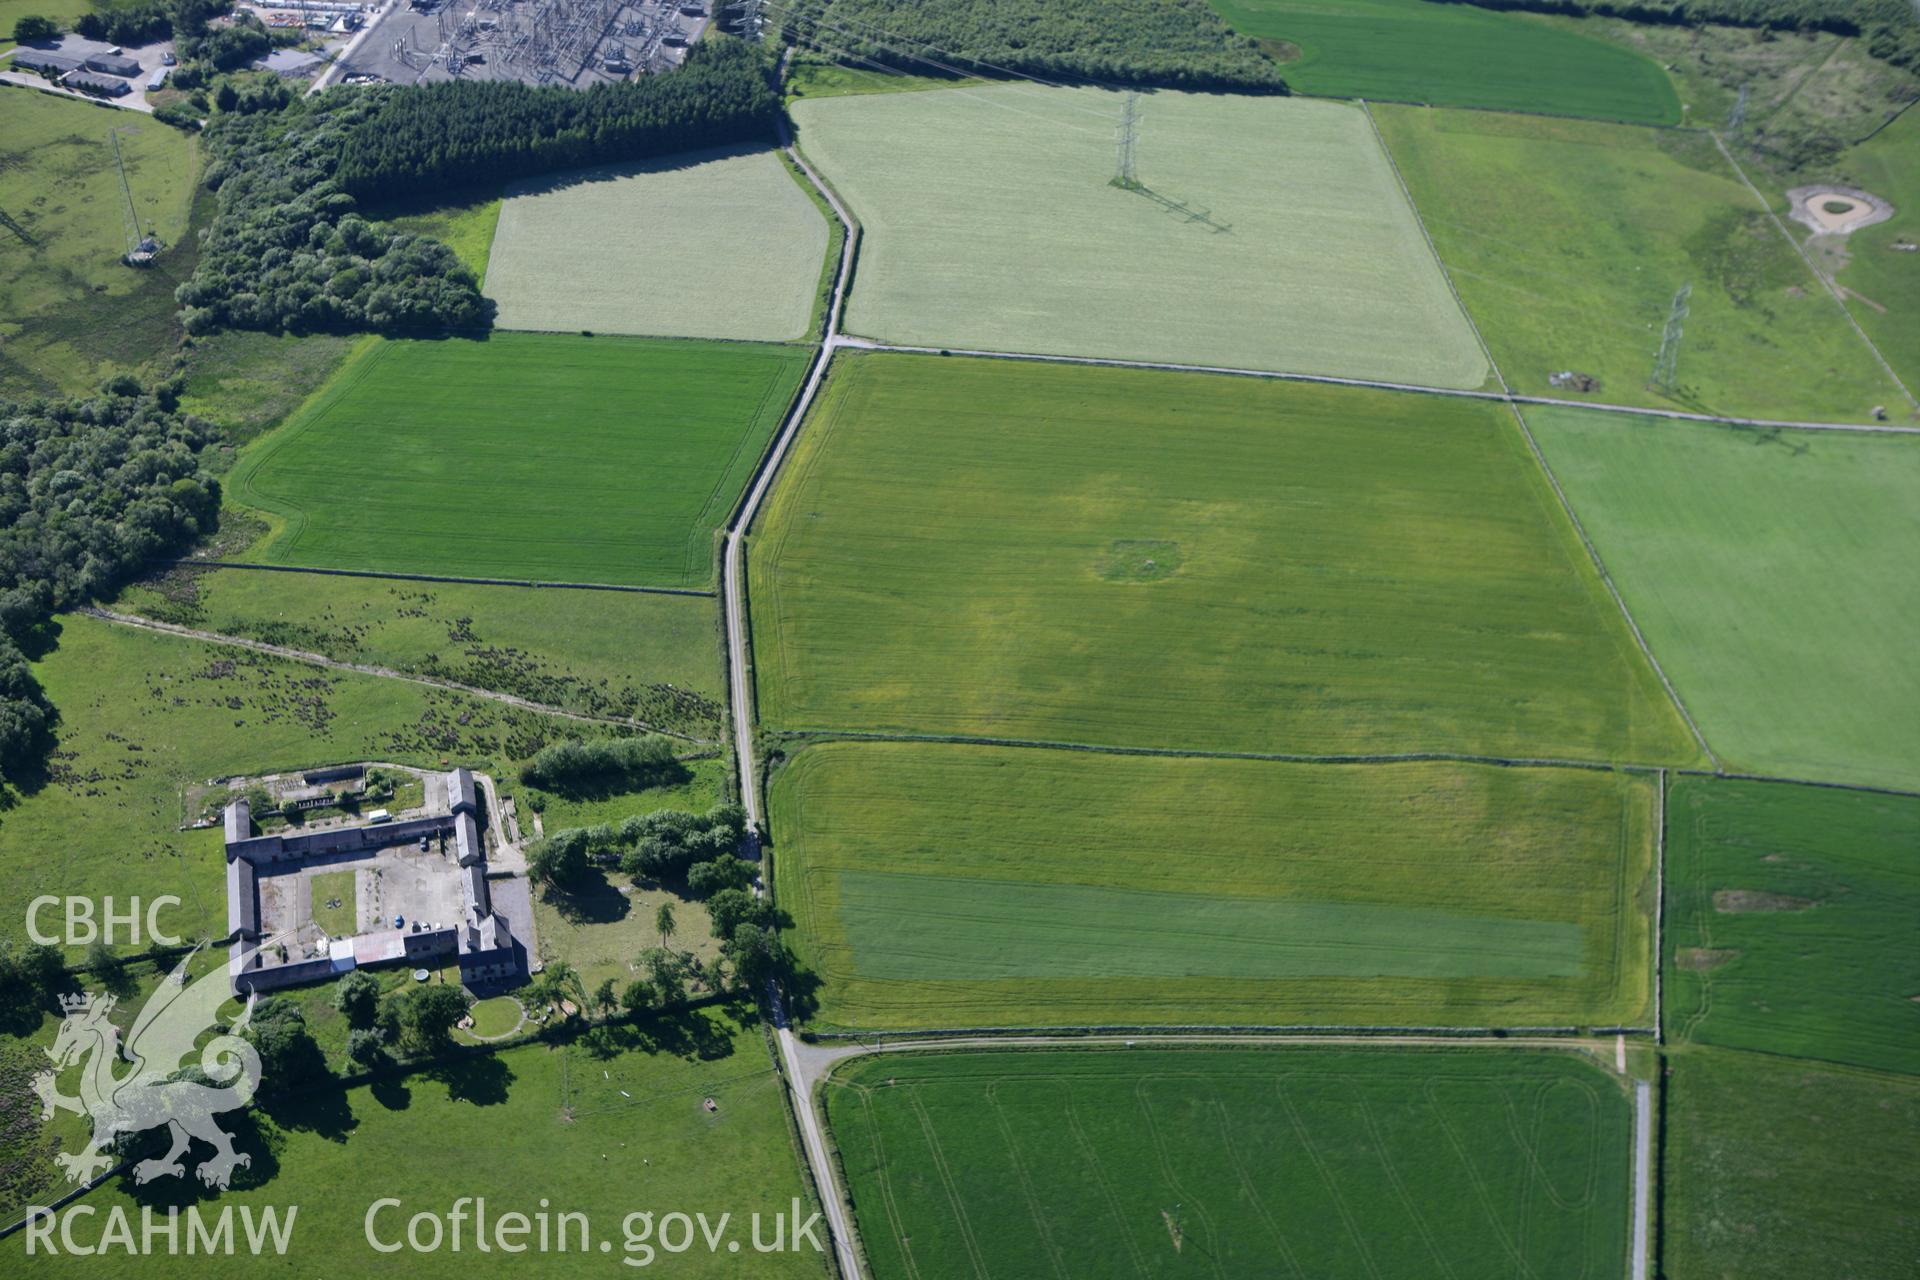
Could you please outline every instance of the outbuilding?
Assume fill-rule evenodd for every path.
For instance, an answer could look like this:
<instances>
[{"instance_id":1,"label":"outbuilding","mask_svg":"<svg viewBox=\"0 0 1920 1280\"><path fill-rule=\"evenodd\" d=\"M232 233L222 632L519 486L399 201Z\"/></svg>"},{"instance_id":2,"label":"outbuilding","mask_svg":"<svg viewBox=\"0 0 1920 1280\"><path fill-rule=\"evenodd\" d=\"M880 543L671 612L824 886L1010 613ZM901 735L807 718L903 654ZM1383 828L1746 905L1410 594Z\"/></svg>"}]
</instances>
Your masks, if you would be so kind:
<instances>
[{"instance_id":1,"label":"outbuilding","mask_svg":"<svg viewBox=\"0 0 1920 1280\"><path fill-rule=\"evenodd\" d=\"M54 52L29 49L21 49L14 54L10 65L12 69L30 71L59 76L80 69L82 65L81 58Z\"/></svg>"},{"instance_id":2,"label":"outbuilding","mask_svg":"<svg viewBox=\"0 0 1920 1280\"><path fill-rule=\"evenodd\" d=\"M63 77L61 83L65 86L90 95L108 97L124 96L131 92L131 86L126 80L86 70L74 70Z\"/></svg>"},{"instance_id":3,"label":"outbuilding","mask_svg":"<svg viewBox=\"0 0 1920 1280\"><path fill-rule=\"evenodd\" d=\"M117 54L106 53L90 55L84 63L86 69L97 72L129 79L138 76L141 72L141 66L135 59Z\"/></svg>"}]
</instances>

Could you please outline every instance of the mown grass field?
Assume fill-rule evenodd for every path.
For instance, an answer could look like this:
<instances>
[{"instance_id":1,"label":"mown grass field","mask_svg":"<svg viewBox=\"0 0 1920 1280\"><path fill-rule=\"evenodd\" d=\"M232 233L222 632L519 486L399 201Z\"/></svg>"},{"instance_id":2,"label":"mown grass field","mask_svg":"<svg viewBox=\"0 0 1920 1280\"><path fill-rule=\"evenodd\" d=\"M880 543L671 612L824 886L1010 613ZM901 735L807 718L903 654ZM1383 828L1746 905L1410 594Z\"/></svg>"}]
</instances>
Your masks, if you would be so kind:
<instances>
[{"instance_id":1,"label":"mown grass field","mask_svg":"<svg viewBox=\"0 0 1920 1280\"><path fill-rule=\"evenodd\" d=\"M1258 39L1282 64L1282 71L1292 89L1307 94L1563 114L1649 124L1675 124L1681 116L1672 82L1657 63L1637 53L1576 32L1549 26L1524 16L1426 0L1212 0L1215 7L1235 30Z\"/></svg>"},{"instance_id":2,"label":"mown grass field","mask_svg":"<svg viewBox=\"0 0 1920 1280\"><path fill-rule=\"evenodd\" d=\"M535 179L511 188L500 217L487 272L487 293L500 304L497 322L503 328L785 341L806 337L828 238L827 222L771 149L741 146Z\"/></svg>"},{"instance_id":3,"label":"mown grass field","mask_svg":"<svg viewBox=\"0 0 1920 1280\"><path fill-rule=\"evenodd\" d=\"M1374 112L1438 249L1503 374L1518 391L1578 397L1552 385L1549 375L1566 370L1599 378L1596 400L1742 416L1820 420L1866 420L1874 406L1898 402L1898 393L1825 290L1706 135L1564 120L1408 107L1378 107ZM1678 351L1676 388L1670 393L1649 388L1675 295L1692 286Z\"/></svg>"},{"instance_id":4,"label":"mown grass field","mask_svg":"<svg viewBox=\"0 0 1920 1280\"><path fill-rule=\"evenodd\" d=\"M190 136L144 116L10 85L0 87L0 263L0 396L86 392L119 368L140 368L163 356L178 334L172 290L191 273L195 249L188 229L198 163L198 149ZM156 231L168 250L146 271L125 266L130 214L116 163L112 134L116 131L140 232ZM0 39L11 43L9 19Z\"/></svg>"},{"instance_id":5,"label":"mown grass field","mask_svg":"<svg viewBox=\"0 0 1920 1280\"><path fill-rule=\"evenodd\" d=\"M1738 771L1920 789L1920 675L1908 659L1912 620L1920 610L1920 582L1908 552L1920 538L1920 510L1913 501L1920 460L1906 439L1826 432L1758 432L1563 410L1527 410L1536 438L1654 651L1714 750Z\"/></svg>"},{"instance_id":6,"label":"mown grass field","mask_svg":"<svg viewBox=\"0 0 1920 1280\"><path fill-rule=\"evenodd\" d=\"M231 478L230 495L277 518L277 535L258 553L275 562L326 567L683 587L707 587L714 577L714 531L726 518L805 369L806 348L498 333L487 341L381 342L349 361L293 421L246 452Z\"/></svg>"},{"instance_id":7,"label":"mown grass field","mask_svg":"<svg viewBox=\"0 0 1920 1280\"><path fill-rule=\"evenodd\" d=\"M760 718L774 728L907 731L1125 745L1307 754L1441 752L1648 762L1693 760L1695 749L1504 409L1475 401L1185 374L873 354L841 358L762 519L749 554Z\"/></svg>"},{"instance_id":8,"label":"mown grass field","mask_svg":"<svg viewBox=\"0 0 1920 1280\"><path fill-rule=\"evenodd\" d=\"M563 959L576 971L589 993L610 978L619 990L649 974L638 962L649 951L664 944L656 928L657 912L662 905L673 907L676 929L665 944L675 953L690 953L706 963L719 954L720 942L712 936L709 916L702 905L661 886L636 887L624 876L596 875L565 893L550 889L534 893L536 924L544 960Z\"/></svg>"},{"instance_id":9,"label":"mown grass field","mask_svg":"<svg viewBox=\"0 0 1920 1280\"><path fill-rule=\"evenodd\" d=\"M1920 1080L1721 1049L1694 1049L1672 1054L1662 1174L1664 1191L1661 1272L1675 1280L1790 1280L1819 1275L1885 1280L1911 1277L1913 1259L1920 1254L1920 1223L1913 1210L1920 1197L1920 1167L1911 1156L1920 1141Z\"/></svg>"},{"instance_id":10,"label":"mown grass field","mask_svg":"<svg viewBox=\"0 0 1920 1280\"><path fill-rule=\"evenodd\" d=\"M792 105L802 147L865 227L846 326L854 334L906 344L1122 358L1351 376L1451 387L1478 388L1488 376L1485 361L1361 112L1343 103L1159 92L1142 99L1136 171L1152 195L1113 187L1119 93L1000 87L803 99ZM1189 219L1207 210L1217 226Z\"/></svg>"},{"instance_id":11,"label":"mown grass field","mask_svg":"<svg viewBox=\"0 0 1920 1280\"><path fill-rule=\"evenodd\" d=\"M724 695L716 602L709 597L376 580L318 575L181 567L123 590L114 607L172 623L503 692L579 712L633 717L669 731L715 740L721 738Z\"/></svg>"},{"instance_id":12,"label":"mown grass field","mask_svg":"<svg viewBox=\"0 0 1920 1280\"><path fill-rule=\"evenodd\" d=\"M1920 1036L1915 1035L1913 997L1920 992L1920 863L1920 798L1786 785L1686 778L1675 782L1669 805L1666 899L1665 1012L1670 1038L1920 1074Z\"/></svg>"},{"instance_id":13,"label":"mown grass field","mask_svg":"<svg viewBox=\"0 0 1920 1280\"><path fill-rule=\"evenodd\" d=\"M782 1087L757 1029L717 1011L701 1011L641 1025L611 1057L538 1045L466 1057L447 1067L342 1092L314 1091L222 1118L253 1163L236 1174L234 1189L214 1197L190 1178L158 1180L141 1189L116 1180L84 1199L99 1215L74 1221L78 1241L97 1241L112 1207L125 1210L139 1232L141 1206L197 1205L205 1216L227 1205L298 1210L287 1254L264 1263L244 1250L194 1258L195 1270L209 1276L258 1276L265 1267L349 1277L391 1275L398 1257L415 1276L471 1276L476 1256L472 1219L465 1224L462 1249L381 1254L369 1245L364 1223L372 1204L385 1196L401 1200L373 1219L381 1242L405 1241L408 1217L418 1212L445 1216L460 1197L485 1197L490 1221L508 1212L588 1214L591 1233L585 1259L574 1227L565 1250L531 1248L512 1259L515 1274L621 1273L623 1259L647 1260L688 1276L738 1275L745 1256L758 1276L818 1276L827 1272L823 1255L812 1250L761 1254L751 1250L751 1214L760 1213L771 1236L773 1214L809 1200L790 1146ZM701 1242L685 1253L629 1249L622 1222L630 1212L732 1214L716 1253ZM22 1234L0 1244L7 1266L41 1275L98 1275L102 1258L41 1254L28 1263ZM122 1276L179 1275L181 1260L163 1251L114 1259Z\"/></svg>"},{"instance_id":14,"label":"mown grass field","mask_svg":"<svg viewBox=\"0 0 1920 1280\"><path fill-rule=\"evenodd\" d=\"M1623 1089L1574 1055L1519 1051L1241 1050L876 1055L843 1067L826 1086L827 1103L868 1259L878 1280L910 1276L1459 1275L1615 1276L1626 1268L1629 1113Z\"/></svg>"},{"instance_id":15,"label":"mown grass field","mask_svg":"<svg viewBox=\"0 0 1920 1280\"><path fill-rule=\"evenodd\" d=\"M184 938L226 934L224 862L218 829L182 830L184 789L213 779L373 758L433 768L449 758L504 774L551 739L595 732L586 726L401 682L335 672L75 616L64 619L60 643L34 669L62 717L48 781L0 811L0 916L13 934L33 897L48 892L100 898L176 894L182 905L161 911L163 926Z\"/></svg>"},{"instance_id":16,"label":"mown grass field","mask_svg":"<svg viewBox=\"0 0 1920 1280\"><path fill-rule=\"evenodd\" d=\"M1847 184L1865 189L1893 203L1896 214L1889 220L1850 234L1846 239L1846 261L1837 270L1836 281L1849 291L1850 310L1910 388L1920 387L1920 253L1895 247L1920 242L1920 116L1909 111L1878 135L1843 154L1835 169ZM1891 400L1888 407L1898 413L1901 401ZM1796 234L1808 234L1796 225Z\"/></svg>"},{"instance_id":17,"label":"mown grass field","mask_svg":"<svg viewBox=\"0 0 1920 1280\"><path fill-rule=\"evenodd\" d=\"M807 747L775 775L771 795L778 905L795 919L797 944L826 982L818 1017L825 1023L871 1028L1062 1024L1600 1025L1646 1021L1650 1011L1652 792L1648 781L1617 773L1449 764L1333 765L1136 756L919 743L841 742Z\"/></svg>"}]
</instances>

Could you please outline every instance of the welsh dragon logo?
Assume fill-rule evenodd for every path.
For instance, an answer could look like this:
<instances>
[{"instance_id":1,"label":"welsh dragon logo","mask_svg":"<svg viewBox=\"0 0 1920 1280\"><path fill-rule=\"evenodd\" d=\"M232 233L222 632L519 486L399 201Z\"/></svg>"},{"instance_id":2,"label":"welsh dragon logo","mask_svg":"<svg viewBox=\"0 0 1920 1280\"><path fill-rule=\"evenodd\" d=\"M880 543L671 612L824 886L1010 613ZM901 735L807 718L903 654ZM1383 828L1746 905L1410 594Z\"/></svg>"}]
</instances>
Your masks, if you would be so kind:
<instances>
[{"instance_id":1,"label":"welsh dragon logo","mask_svg":"<svg viewBox=\"0 0 1920 1280\"><path fill-rule=\"evenodd\" d=\"M61 997L65 1018L48 1053L56 1066L36 1077L33 1088L42 1101L43 1120L62 1109L90 1117L93 1128L85 1150L55 1157L71 1183L87 1182L115 1162L108 1149L116 1140L165 1125L171 1131L171 1147L163 1156L138 1162L133 1171L137 1184L164 1176L184 1176L182 1158L196 1138L214 1148L215 1155L199 1164L198 1177L210 1187L227 1188L236 1166L250 1165L250 1156L234 1151L230 1136L214 1121L218 1113L245 1107L257 1092L262 1069L256 1049L237 1034L248 1024L254 1006L251 996L239 1021L198 1049L198 1075L213 1083L185 1077L194 1067L182 1065L204 1033L220 1024L219 1011L229 997L227 974L221 968L189 984L186 971L194 952L180 962L141 1009L121 1050L118 1028L108 1019L116 998L92 993ZM60 1094L57 1082L62 1071L85 1059L77 1098ZM115 1066L130 1062L131 1070L116 1075Z\"/></svg>"}]
</instances>

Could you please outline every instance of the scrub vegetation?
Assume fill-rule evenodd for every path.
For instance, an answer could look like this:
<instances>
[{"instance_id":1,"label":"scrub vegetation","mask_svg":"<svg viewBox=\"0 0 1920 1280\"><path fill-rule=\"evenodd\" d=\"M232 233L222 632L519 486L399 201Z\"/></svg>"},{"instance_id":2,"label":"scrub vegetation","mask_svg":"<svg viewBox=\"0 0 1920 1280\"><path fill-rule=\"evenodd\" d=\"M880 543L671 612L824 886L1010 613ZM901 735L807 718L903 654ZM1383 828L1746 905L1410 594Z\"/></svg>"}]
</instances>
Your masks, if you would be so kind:
<instances>
[{"instance_id":1,"label":"scrub vegetation","mask_svg":"<svg viewBox=\"0 0 1920 1280\"><path fill-rule=\"evenodd\" d=\"M1705 134L1477 112L1380 107L1375 114L1452 278L1507 380L1520 392L1728 415L1822 421L1868 421L1873 407L1901 403L1899 392L1763 206ZM1655 384L1657 364L1681 290L1687 290L1671 383ZM1585 375L1597 382L1590 390L1555 384L1555 374Z\"/></svg>"}]
</instances>

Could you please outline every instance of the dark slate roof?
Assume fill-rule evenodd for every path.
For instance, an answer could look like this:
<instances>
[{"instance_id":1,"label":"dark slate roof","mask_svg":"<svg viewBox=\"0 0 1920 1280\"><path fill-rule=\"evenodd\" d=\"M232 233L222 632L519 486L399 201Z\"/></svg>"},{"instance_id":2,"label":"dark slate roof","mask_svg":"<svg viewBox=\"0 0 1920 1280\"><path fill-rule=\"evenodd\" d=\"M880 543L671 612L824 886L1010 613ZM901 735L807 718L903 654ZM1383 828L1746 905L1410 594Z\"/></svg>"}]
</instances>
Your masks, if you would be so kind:
<instances>
[{"instance_id":1,"label":"dark slate roof","mask_svg":"<svg viewBox=\"0 0 1920 1280\"><path fill-rule=\"evenodd\" d=\"M15 52L10 65L15 69L46 70L64 72L78 69L82 64L82 58L53 52L25 49Z\"/></svg>"},{"instance_id":2,"label":"dark slate roof","mask_svg":"<svg viewBox=\"0 0 1920 1280\"><path fill-rule=\"evenodd\" d=\"M259 912L256 873L253 864L244 859L235 859L227 862L227 886L229 933L243 939L257 939L259 935Z\"/></svg>"},{"instance_id":3,"label":"dark slate roof","mask_svg":"<svg viewBox=\"0 0 1920 1280\"><path fill-rule=\"evenodd\" d=\"M462 767L454 770L447 777L449 811L456 814L465 811L471 813L478 813L475 783L470 770Z\"/></svg>"},{"instance_id":4,"label":"dark slate roof","mask_svg":"<svg viewBox=\"0 0 1920 1280\"><path fill-rule=\"evenodd\" d=\"M62 83L67 86L80 89L89 89L116 96L130 92L131 87L126 80L83 70L75 70L67 73L62 79Z\"/></svg>"},{"instance_id":5,"label":"dark slate roof","mask_svg":"<svg viewBox=\"0 0 1920 1280\"><path fill-rule=\"evenodd\" d=\"M94 54L86 59L84 65L91 70L123 77L137 76L141 71L140 65L135 59L121 55L103 54Z\"/></svg>"}]
</instances>

